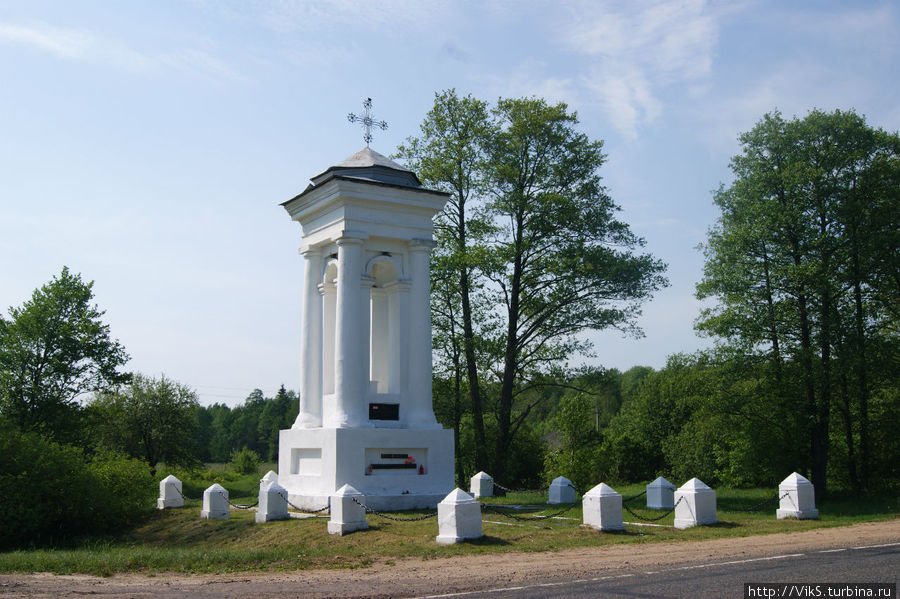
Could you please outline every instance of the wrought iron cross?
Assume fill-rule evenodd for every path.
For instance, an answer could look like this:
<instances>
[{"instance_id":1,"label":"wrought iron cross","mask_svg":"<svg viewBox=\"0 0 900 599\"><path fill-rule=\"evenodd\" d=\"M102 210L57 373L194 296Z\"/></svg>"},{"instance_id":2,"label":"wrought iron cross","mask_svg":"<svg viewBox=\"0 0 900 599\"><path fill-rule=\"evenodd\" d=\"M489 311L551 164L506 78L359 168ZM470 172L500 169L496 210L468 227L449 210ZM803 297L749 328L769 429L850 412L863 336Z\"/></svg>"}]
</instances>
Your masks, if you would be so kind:
<instances>
[{"instance_id":1,"label":"wrought iron cross","mask_svg":"<svg viewBox=\"0 0 900 599\"><path fill-rule=\"evenodd\" d=\"M377 121L373 119L370 113L372 105L372 98L367 98L363 103L365 110L364 116L358 116L353 113L349 113L347 118L352 123L361 123L365 129L364 139L368 147L373 138L371 132L372 126L384 130L389 126L385 120Z\"/></svg>"}]
</instances>

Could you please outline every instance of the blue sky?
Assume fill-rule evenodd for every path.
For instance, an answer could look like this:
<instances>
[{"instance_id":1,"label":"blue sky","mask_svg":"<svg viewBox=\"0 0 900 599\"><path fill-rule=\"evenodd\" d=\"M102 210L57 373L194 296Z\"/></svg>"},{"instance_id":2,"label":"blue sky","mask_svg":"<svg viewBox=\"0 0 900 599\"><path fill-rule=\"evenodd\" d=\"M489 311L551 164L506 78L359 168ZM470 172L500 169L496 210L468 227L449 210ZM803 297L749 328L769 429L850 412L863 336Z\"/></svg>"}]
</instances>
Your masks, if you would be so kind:
<instances>
[{"instance_id":1,"label":"blue sky","mask_svg":"<svg viewBox=\"0 0 900 599\"><path fill-rule=\"evenodd\" d=\"M668 263L671 285L646 306L640 322L647 336L637 341L611 332L596 334L596 364L625 369L637 364L662 367L668 355L705 346L691 328L700 308L692 293L703 268L698 246L717 217L710 191L730 181L729 158L739 150L736 136L772 109L803 117L810 109L857 109L872 124L895 132L900 126L900 5L891 2L759 1L405 1L361 2L164 0L145 2L7 0L0 3L0 309L19 305L65 265L95 283L95 297L113 331L132 356L128 368L151 375L163 373L196 389L203 403L239 403L254 387L272 395L282 383L295 390L299 383L299 329L302 267L298 252L300 229L278 204L304 189L309 178L364 146L361 129L345 120L372 96L375 116L389 122L389 130L376 133L372 148L387 155L417 130L437 91L452 87L485 100L532 95L566 103L579 113L581 130L605 143L608 160L601 173L626 222L647 241L648 250Z\"/></svg>"}]
</instances>

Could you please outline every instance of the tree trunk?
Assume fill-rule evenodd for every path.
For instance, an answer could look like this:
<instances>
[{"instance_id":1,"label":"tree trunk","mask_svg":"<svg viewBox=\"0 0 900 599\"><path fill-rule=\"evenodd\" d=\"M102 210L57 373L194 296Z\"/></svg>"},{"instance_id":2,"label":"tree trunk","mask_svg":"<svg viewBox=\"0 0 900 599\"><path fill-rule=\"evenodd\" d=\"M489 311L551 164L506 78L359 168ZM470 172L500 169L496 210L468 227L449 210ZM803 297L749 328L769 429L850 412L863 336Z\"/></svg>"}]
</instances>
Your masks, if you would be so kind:
<instances>
[{"instance_id":1,"label":"tree trunk","mask_svg":"<svg viewBox=\"0 0 900 599\"><path fill-rule=\"evenodd\" d=\"M504 362L504 369L500 393L498 411L498 434L496 443L495 468L497 479L504 481L508 470L508 453L511 442L511 415L515 380L518 364L518 331L522 269L522 218L520 213L516 222L513 273L511 285L508 312L508 326Z\"/></svg>"},{"instance_id":2,"label":"tree trunk","mask_svg":"<svg viewBox=\"0 0 900 599\"><path fill-rule=\"evenodd\" d=\"M483 416L483 409L475 350L470 297L470 286L468 269L464 264L460 269L460 284L463 324L463 347L472 413L475 445L475 467L477 471L487 471L490 467L487 461L487 452ZM461 229L463 244L465 239L464 225Z\"/></svg>"}]
</instances>

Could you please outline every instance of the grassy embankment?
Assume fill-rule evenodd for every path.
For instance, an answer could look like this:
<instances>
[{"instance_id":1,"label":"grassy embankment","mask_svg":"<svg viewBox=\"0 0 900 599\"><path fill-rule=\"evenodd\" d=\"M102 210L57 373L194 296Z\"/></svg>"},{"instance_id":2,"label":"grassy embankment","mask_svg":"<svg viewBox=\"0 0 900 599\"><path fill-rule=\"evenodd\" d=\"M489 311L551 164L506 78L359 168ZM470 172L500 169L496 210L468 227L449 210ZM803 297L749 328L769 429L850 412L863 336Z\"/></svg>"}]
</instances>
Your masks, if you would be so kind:
<instances>
[{"instance_id":1,"label":"grassy embankment","mask_svg":"<svg viewBox=\"0 0 900 599\"><path fill-rule=\"evenodd\" d=\"M326 534L327 516L255 525L253 511L232 510L230 520L199 520L200 500L189 500L184 508L150 512L133 528L114 538L76 542L67 547L30 549L0 553L0 572L35 572L107 574L119 572L164 572L215 573L248 570L286 570L310 568L359 568L378 562L390 564L395 560L410 557L425 559L466 554L518 551L531 552L616 544L696 540L802 530L895 518L900 510L900 501L895 497L835 497L819 502L820 519L816 521L775 520L775 489L717 489L719 525L680 530L672 528L673 514L657 522L664 526L639 526L628 524L625 533L604 533L581 526L581 503L552 519L524 521L485 511L482 539L450 546L436 545L437 519L398 523L369 514L370 529L340 537ZM223 475L218 482L228 489L233 503L255 503L259 474L241 477ZM546 496L539 493L517 493L487 501L495 505L534 505L533 509L521 511L519 515L536 515L560 512L558 505L542 511ZM212 474L205 474L201 480L185 479L184 492L187 497L200 497ZM643 496L626 503L643 517L656 517L663 512L643 509ZM616 487L626 499L643 491L643 484ZM768 499L773 499L752 512L735 511L748 508ZM428 513L419 511L394 514L403 517L411 517ZM625 523L639 521L626 511Z\"/></svg>"}]
</instances>

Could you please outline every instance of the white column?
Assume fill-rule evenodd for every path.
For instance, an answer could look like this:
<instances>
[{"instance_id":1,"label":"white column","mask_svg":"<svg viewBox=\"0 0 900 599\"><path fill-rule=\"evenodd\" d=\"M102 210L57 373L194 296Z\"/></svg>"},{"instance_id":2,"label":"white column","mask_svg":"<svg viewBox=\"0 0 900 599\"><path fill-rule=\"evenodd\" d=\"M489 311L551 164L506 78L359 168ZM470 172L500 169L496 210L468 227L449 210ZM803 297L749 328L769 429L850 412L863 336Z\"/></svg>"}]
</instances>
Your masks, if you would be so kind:
<instances>
[{"instance_id":1,"label":"white column","mask_svg":"<svg viewBox=\"0 0 900 599\"><path fill-rule=\"evenodd\" d=\"M432 401L432 350L430 304L430 253L434 243L429 240L414 240L409 243L410 280L411 284L409 312L409 404L410 412L408 421L410 428L439 428L433 412Z\"/></svg>"},{"instance_id":2,"label":"white column","mask_svg":"<svg viewBox=\"0 0 900 599\"><path fill-rule=\"evenodd\" d=\"M334 421L329 425L337 427L348 427L360 426L367 419L366 415L360 414L361 404L365 389L362 384L368 370L368 364L362 360L363 352L358 345L366 342L367 338L360 339L360 331L368 330L368 323L362 322L361 278L362 274L363 240L355 237L343 236L337 240L338 249L335 351L335 409L333 415Z\"/></svg>"},{"instance_id":3,"label":"white column","mask_svg":"<svg viewBox=\"0 0 900 599\"><path fill-rule=\"evenodd\" d=\"M335 371L335 331L336 317L335 313L336 297L336 289L334 280L319 285L318 291L322 297L323 309L323 333L322 356L322 396L335 394L335 383L334 379ZM323 406L323 410L328 406Z\"/></svg>"},{"instance_id":4,"label":"white column","mask_svg":"<svg viewBox=\"0 0 900 599\"><path fill-rule=\"evenodd\" d=\"M301 327L301 377L299 413L293 427L298 428L322 427L322 326L323 322L322 299L318 289L323 269L323 259L321 250L317 248L306 248L301 252L305 262L304 275L304 300Z\"/></svg>"},{"instance_id":5,"label":"white column","mask_svg":"<svg viewBox=\"0 0 900 599\"><path fill-rule=\"evenodd\" d=\"M371 389L371 382L374 378L371 368L371 340L372 336L371 319L372 300L371 291L376 279L363 274L361 281L360 294L360 320L363 326L359 333L358 349L361 354L359 360L364 366L361 373L362 377L361 385L364 391L360 399L360 408L362 416L368 423L368 407L366 399Z\"/></svg>"}]
</instances>

